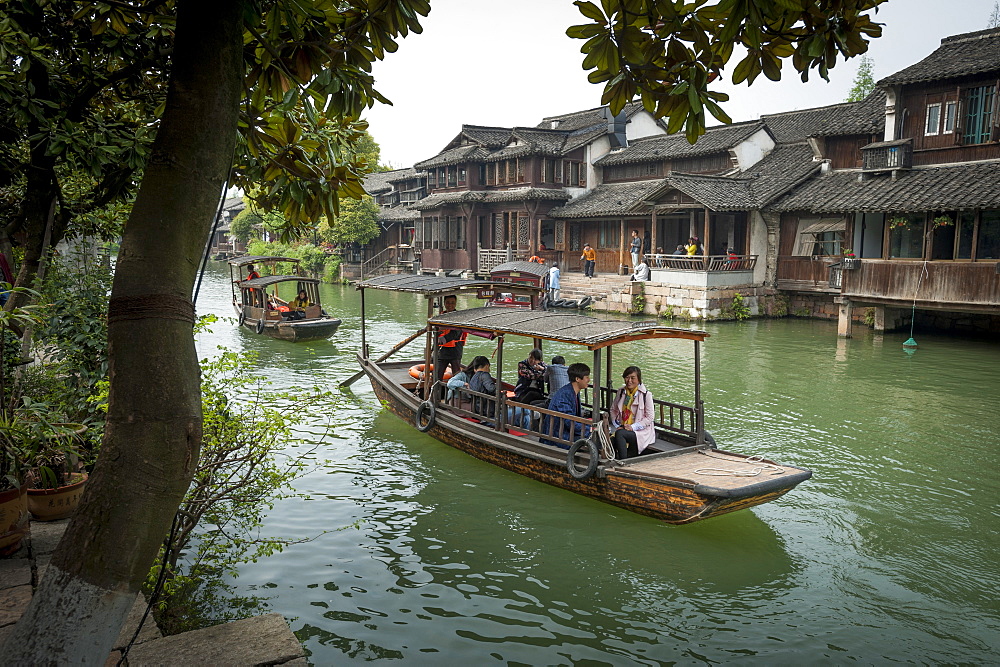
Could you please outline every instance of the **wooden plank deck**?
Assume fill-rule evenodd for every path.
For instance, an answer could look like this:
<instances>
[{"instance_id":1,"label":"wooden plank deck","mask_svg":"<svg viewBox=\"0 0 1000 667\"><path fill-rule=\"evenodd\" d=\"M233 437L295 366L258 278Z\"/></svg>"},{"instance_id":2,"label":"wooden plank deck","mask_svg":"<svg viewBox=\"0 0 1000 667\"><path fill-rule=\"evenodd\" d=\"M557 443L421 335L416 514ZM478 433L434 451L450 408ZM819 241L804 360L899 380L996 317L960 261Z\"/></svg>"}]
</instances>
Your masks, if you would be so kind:
<instances>
[{"instance_id":1,"label":"wooden plank deck","mask_svg":"<svg viewBox=\"0 0 1000 667\"><path fill-rule=\"evenodd\" d=\"M686 480L694 484L701 484L724 489L738 489L760 483L762 481L801 474L801 469L781 466L772 462L759 462L733 453L716 450L703 450L670 456L649 456L629 459L625 469L629 474L650 475ZM781 468L779 473L768 467L767 463ZM752 476L748 475L756 470L760 470L759 474ZM722 471L731 471L739 474L722 474ZM717 474L704 472L710 469Z\"/></svg>"}]
</instances>

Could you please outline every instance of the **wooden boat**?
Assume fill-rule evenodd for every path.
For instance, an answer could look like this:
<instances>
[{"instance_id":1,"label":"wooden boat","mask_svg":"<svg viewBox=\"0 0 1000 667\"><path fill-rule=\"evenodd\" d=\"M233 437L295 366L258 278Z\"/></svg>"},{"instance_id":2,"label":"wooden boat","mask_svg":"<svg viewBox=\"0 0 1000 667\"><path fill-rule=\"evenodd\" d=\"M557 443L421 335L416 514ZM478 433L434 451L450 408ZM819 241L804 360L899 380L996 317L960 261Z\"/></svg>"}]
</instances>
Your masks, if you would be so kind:
<instances>
[{"instance_id":1,"label":"wooden boat","mask_svg":"<svg viewBox=\"0 0 1000 667\"><path fill-rule=\"evenodd\" d=\"M434 302L443 296L474 290L487 298L495 292L495 282L394 274L360 282L362 315L362 351L357 355L362 371L341 385L367 375L379 399L390 411L439 440L483 460L534 479L674 524L690 523L774 500L811 476L811 471L717 448L705 425L705 412L700 389L700 346L708 336L706 332L668 327L658 323L597 319L577 314L491 306L434 314ZM656 441L637 457L615 461L602 423L617 390L612 384L612 348L617 345L646 339L667 339L694 344L694 406L655 400ZM539 348L545 340L576 345L593 353L590 388L581 391L581 404L593 414L588 418L577 418L513 401L503 381L504 340L508 336L530 337ZM417 380L408 371L413 364L437 361L437 331L451 327L498 341L494 372L498 381L496 396L461 389L448 401L443 384L434 381L431 373ZM385 289L423 293L428 299L428 325L377 359L372 359L365 342L364 295L365 289ZM587 425L598 436L574 442L547 431L533 419L530 429L507 423L508 408L519 408L551 417ZM424 353L418 361L389 361L390 357L424 336ZM483 405L493 405L495 418L485 419ZM541 437L561 445L542 444ZM503 290L521 289L507 283Z\"/></svg>"},{"instance_id":2,"label":"wooden boat","mask_svg":"<svg viewBox=\"0 0 1000 667\"><path fill-rule=\"evenodd\" d=\"M326 339L336 331L342 320L328 316L321 306L319 291L319 280L302 276L298 259L273 256L243 256L229 260L233 289L232 299L239 325L264 336L296 342ZM300 290L305 290L311 305L306 308L302 319L290 319L284 314L289 311L288 301L295 298ZM268 267L273 270L280 264L291 264L293 274L276 275L248 278L249 267Z\"/></svg>"}]
</instances>

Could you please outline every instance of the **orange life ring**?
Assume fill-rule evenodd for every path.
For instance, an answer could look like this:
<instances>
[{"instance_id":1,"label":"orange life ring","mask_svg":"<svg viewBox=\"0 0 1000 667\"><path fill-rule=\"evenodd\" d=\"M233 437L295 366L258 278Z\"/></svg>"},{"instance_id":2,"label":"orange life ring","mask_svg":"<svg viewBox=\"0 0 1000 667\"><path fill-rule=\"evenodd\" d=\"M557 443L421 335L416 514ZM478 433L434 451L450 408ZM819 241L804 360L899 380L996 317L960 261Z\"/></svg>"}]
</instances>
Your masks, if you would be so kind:
<instances>
[{"instance_id":1,"label":"orange life ring","mask_svg":"<svg viewBox=\"0 0 1000 667\"><path fill-rule=\"evenodd\" d=\"M423 371L424 371L425 364L417 364L409 368L409 375L415 379L422 380L424 375ZM450 365L445 371L442 379L446 381L453 377ZM433 365L431 365L431 369L433 372Z\"/></svg>"}]
</instances>

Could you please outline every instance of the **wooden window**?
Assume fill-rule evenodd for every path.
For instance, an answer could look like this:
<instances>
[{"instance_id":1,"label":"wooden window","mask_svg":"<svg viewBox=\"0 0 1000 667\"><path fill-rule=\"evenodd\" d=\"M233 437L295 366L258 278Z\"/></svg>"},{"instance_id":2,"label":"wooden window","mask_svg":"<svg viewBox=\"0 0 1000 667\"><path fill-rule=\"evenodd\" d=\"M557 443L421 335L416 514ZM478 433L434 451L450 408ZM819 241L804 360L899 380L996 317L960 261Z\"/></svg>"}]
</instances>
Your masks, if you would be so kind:
<instances>
[{"instance_id":1,"label":"wooden window","mask_svg":"<svg viewBox=\"0 0 1000 667\"><path fill-rule=\"evenodd\" d=\"M980 217L976 249L976 260L995 260L1000 259L1000 210L980 211Z\"/></svg>"},{"instance_id":2,"label":"wooden window","mask_svg":"<svg viewBox=\"0 0 1000 667\"><path fill-rule=\"evenodd\" d=\"M438 171L438 181L439 187L446 187L447 179L447 168L440 168Z\"/></svg>"},{"instance_id":3,"label":"wooden window","mask_svg":"<svg viewBox=\"0 0 1000 667\"><path fill-rule=\"evenodd\" d=\"M437 183L437 174L436 170L431 169L428 174L428 186L435 187Z\"/></svg>"},{"instance_id":4,"label":"wooden window","mask_svg":"<svg viewBox=\"0 0 1000 667\"><path fill-rule=\"evenodd\" d=\"M458 185L465 185L467 180L466 169L464 166L458 167Z\"/></svg>"},{"instance_id":5,"label":"wooden window","mask_svg":"<svg viewBox=\"0 0 1000 667\"><path fill-rule=\"evenodd\" d=\"M924 215L897 215L889 218L889 258L898 258L919 259L923 258L924 224Z\"/></svg>"},{"instance_id":6,"label":"wooden window","mask_svg":"<svg viewBox=\"0 0 1000 667\"><path fill-rule=\"evenodd\" d=\"M925 136L936 135L940 134L940 126L942 105L938 103L927 105L925 117Z\"/></svg>"},{"instance_id":7,"label":"wooden window","mask_svg":"<svg viewBox=\"0 0 1000 667\"><path fill-rule=\"evenodd\" d=\"M958 105L957 101L949 101L944 104L944 108L942 120L942 133L951 133L955 131Z\"/></svg>"},{"instance_id":8,"label":"wooden window","mask_svg":"<svg viewBox=\"0 0 1000 667\"><path fill-rule=\"evenodd\" d=\"M487 165L483 164L478 165L479 176L479 180L478 185L483 185L487 183Z\"/></svg>"},{"instance_id":9,"label":"wooden window","mask_svg":"<svg viewBox=\"0 0 1000 667\"><path fill-rule=\"evenodd\" d=\"M515 158L514 162L516 170L516 182L524 182L524 166L519 158Z\"/></svg>"},{"instance_id":10,"label":"wooden window","mask_svg":"<svg viewBox=\"0 0 1000 667\"><path fill-rule=\"evenodd\" d=\"M455 242L455 247L462 250L466 249L466 233L467 219L464 217L457 217L454 236Z\"/></svg>"},{"instance_id":11,"label":"wooden window","mask_svg":"<svg viewBox=\"0 0 1000 667\"><path fill-rule=\"evenodd\" d=\"M554 163L554 183L563 183L563 162L557 159Z\"/></svg>"},{"instance_id":12,"label":"wooden window","mask_svg":"<svg viewBox=\"0 0 1000 667\"><path fill-rule=\"evenodd\" d=\"M492 185L496 184L496 165L492 163L485 165L486 174L486 178L485 183L488 185Z\"/></svg>"},{"instance_id":13,"label":"wooden window","mask_svg":"<svg viewBox=\"0 0 1000 667\"><path fill-rule=\"evenodd\" d=\"M555 161L547 158L543 163L543 183L555 183Z\"/></svg>"},{"instance_id":14,"label":"wooden window","mask_svg":"<svg viewBox=\"0 0 1000 667\"><path fill-rule=\"evenodd\" d=\"M968 144L984 143L990 141L993 130L993 125L992 121L995 92L995 86L983 86L967 90L966 97L965 129L963 137L963 143Z\"/></svg>"},{"instance_id":15,"label":"wooden window","mask_svg":"<svg viewBox=\"0 0 1000 667\"><path fill-rule=\"evenodd\" d=\"M457 168L454 166L447 168L447 172L448 184L449 187L455 187L457 184Z\"/></svg>"}]
</instances>

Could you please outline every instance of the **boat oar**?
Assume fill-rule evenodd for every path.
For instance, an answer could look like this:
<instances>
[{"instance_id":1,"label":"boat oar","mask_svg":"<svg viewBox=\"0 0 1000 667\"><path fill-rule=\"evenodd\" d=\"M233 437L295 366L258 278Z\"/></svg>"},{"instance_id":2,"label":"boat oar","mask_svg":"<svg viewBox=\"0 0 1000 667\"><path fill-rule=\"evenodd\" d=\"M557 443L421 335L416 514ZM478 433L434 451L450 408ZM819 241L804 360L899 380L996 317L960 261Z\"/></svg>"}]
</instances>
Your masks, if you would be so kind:
<instances>
[{"instance_id":1,"label":"boat oar","mask_svg":"<svg viewBox=\"0 0 1000 667\"><path fill-rule=\"evenodd\" d=\"M424 327L396 345L389 351L373 362L376 363L381 363L408 344L417 338L426 333L428 328ZM339 384L339 388L346 388L365 375L365 371L361 370Z\"/></svg>"}]
</instances>

